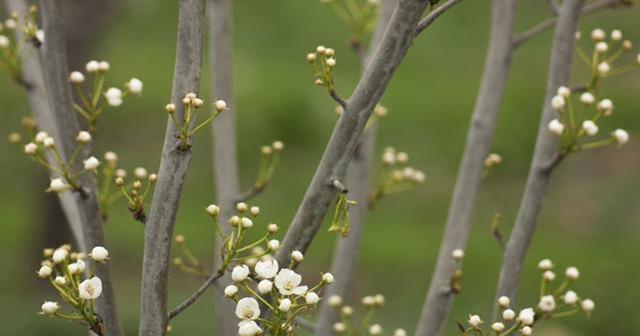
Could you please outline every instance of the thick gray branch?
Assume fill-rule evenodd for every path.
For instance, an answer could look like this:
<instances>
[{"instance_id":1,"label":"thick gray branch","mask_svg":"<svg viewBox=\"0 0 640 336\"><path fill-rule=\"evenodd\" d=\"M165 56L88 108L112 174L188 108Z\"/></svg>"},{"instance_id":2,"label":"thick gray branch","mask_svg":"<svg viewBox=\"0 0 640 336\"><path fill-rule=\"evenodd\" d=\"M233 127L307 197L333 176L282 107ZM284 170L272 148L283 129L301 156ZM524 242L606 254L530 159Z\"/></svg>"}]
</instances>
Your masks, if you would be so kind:
<instances>
[{"instance_id":1,"label":"thick gray branch","mask_svg":"<svg viewBox=\"0 0 640 336\"><path fill-rule=\"evenodd\" d=\"M158 176L151 207L145 227L143 268L142 277L140 326L139 335L152 336L165 335L168 321L167 303L168 281L172 236L183 187L191 157L191 151L180 150L175 136L176 127L169 117L167 126ZM199 90L204 44L205 18L204 19L205 0L180 0L179 11L175 68L171 100L177 107L176 118L182 121L184 110L180 100L187 93L192 92L197 94Z\"/></svg>"},{"instance_id":2,"label":"thick gray branch","mask_svg":"<svg viewBox=\"0 0 640 336\"><path fill-rule=\"evenodd\" d=\"M484 161L490 150L511 64L512 54L512 42L516 13L516 0L493 0L491 34L480 88L467 136L465 148L449 210L445 231L435 268L417 329L416 335L421 336L441 335L456 293L449 289L449 281L455 270L455 264L451 254L454 249L465 249L473 221L477 197L484 168Z\"/></svg>"},{"instance_id":3,"label":"thick gray branch","mask_svg":"<svg viewBox=\"0 0 640 336\"><path fill-rule=\"evenodd\" d=\"M285 265L291 252L296 249L305 252L322 224L323 219L337 191L330 182L335 179L341 180L358 145L360 137L372 112L390 81L396 69L401 62L415 37L417 23L427 4L425 0L400 0L393 14L388 27L374 55L357 86L334 130L317 169L277 254L278 261Z\"/></svg>"},{"instance_id":4,"label":"thick gray branch","mask_svg":"<svg viewBox=\"0 0 640 336\"><path fill-rule=\"evenodd\" d=\"M24 82L28 84L27 95L28 101L32 111L37 121L39 129L46 132L55 139L60 139L60 133L57 127L50 105L44 81L43 65L39 56L39 51L30 43L25 45L20 57L21 58L23 77ZM84 239L82 232L82 224L79 214L79 210L72 193L64 193L59 195L59 199L61 207L73 234L75 240L79 249L86 250ZM24 17L28 12L29 3L24 0L5 0L8 12L17 12L20 17ZM23 30L17 29L16 34L18 39L24 38ZM50 164L55 164L55 160L50 157Z\"/></svg>"},{"instance_id":5,"label":"thick gray branch","mask_svg":"<svg viewBox=\"0 0 640 336\"><path fill-rule=\"evenodd\" d=\"M359 144L348 167L346 175L346 187L349 192L349 198L357 202L357 206L350 208L350 232L346 238L339 237L334 253L330 273L339 274L334 283L328 287L324 296L328 298L332 295L337 295L344 297L347 292L356 270L366 215L367 214L370 189L370 178L375 148L375 138L377 127L375 123L364 131ZM364 71L367 64L384 33L398 0L383 0L377 26L372 38L368 51L364 57L362 66ZM333 324L339 320L334 308L328 306L328 300L323 300L319 311L317 325L313 334L317 336L334 335Z\"/></svg>"},{"instance_id":6,"label":"thick gray branch","mask_svg":"<svg viewBox=\"0 0 640 336\"><path fill-rule=\"evenodd\" d=\"M65 40L59 2L43 0L39 3L42 16L42 22L46 40L42 47L42 61L45 71L45 83L51 108L53 113L55 126L57 128L59 137L56 145L66 158L70 158L77 145L76 138L79 129L77 115L72 106L73 101L71 87L68 81L68 70ZM90 174L84 174L79 177L79 184L85 189L83 194L76 193L72 196L77 204L78 214L83 225L84 248L88 248L99 245L104 246L103 220L97 197L95 178ZM97 275L101 278L103 285L103 294L100 300L96 300L96 311L103 318L105 331L110 335L122 335L122 330L116 312L115 297L109 267L101 264L97 266ZM79 159L74 170L81 171L83 167Z\"/></svg>"},{"instance_id":7,"label":"thick gray branch","mask_svg":"<svg viewBox=\"0 0 640 336\"><path fill-rule=\"evenodd\" d=\"M537 222L548 187L552 169L558 161L558 151L557 138L549 134L547 127L548 123L556 116L556 111L551 107L550 100L556 93L558 86L569 84L574 46L574 37L584 0L566 0L560 9L554 35L547 86L537 138L536 145L525 189L518 213L515 225L508 241L501 269L496 296L506 295L515 301L519 283L522 265L530 243L533 237Z\"/></svg>"},{"instance_id":8,"label":"thick gray branch","mask_svg":"<svg viewBox=\"0 0 640 336\"><path fill-rule=\"evenodd\" d=\"M236 122L236 107L233 88L233 18L231 0L209 0L208 16L209 32L210 58L213 86L213 96L226 102L229 109L219 116L212 126L213 136L213 165L217 198L221 211L220 218L223 223L233 214L236 201L239 195L239 185L237 155ZM230 280L228 274L214 284L215 294L214 301L217 321L218 335L232 335L237 333L237 319L233 314L233 303L229 300L224 300L223 289ZM214 269L220 269L220 249L216 249L216 256L214 260ZM216 246L221 246L221 240L217 239ZM223 225L224 229L228 231L228 226Z\"/></svg>"},{"instance_id":9,"label":"thick gray branch","mask_svg":"<svg viewBox=\"0 0 640 336\"><path fill-rule=\"evenodd\" d=\"M558 17L552 17L541 22L529 29L517 35L514 39L514 46L515 48L519 47L528 40L553 27L556 23ZM612 9L626 6L630 6L632 2L628 0L601 0L585 6L582 11L582 16L590 15L606 9Z\"/></svg>"}]
</instances>

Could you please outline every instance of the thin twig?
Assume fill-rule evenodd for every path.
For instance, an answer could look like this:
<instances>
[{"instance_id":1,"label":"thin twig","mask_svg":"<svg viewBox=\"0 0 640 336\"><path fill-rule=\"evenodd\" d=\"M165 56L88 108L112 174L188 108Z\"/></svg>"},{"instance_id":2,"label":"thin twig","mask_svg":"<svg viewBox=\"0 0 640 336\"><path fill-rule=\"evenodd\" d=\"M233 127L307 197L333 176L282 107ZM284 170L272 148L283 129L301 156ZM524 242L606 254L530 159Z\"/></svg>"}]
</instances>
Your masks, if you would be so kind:
<instances>
[{"instance_id":1,"label":"thin twig","mask_svg":"<svg viewBox=\"0 0 640 336\"><path fill-rule=\"evenodd\" d=\"M336 91L332 89L333 90L329 90L330 95L338 104L344 108L346 108L347 104L347 101L342 98Z\"/></svg>"},{"instance_id":2,"label":"thin twig","mask_svg":"<svg viewBox=\"0 0 640 336\"><path fill-rule=\"evenodd\" d=\"M242 202L246 202L251 199L261 194L267 189L268 185L267 183L259 185L255 185L250 189L246 191L236 198L235 203Z\"/></svg>"},{"instance_id":3,"label":"thin twig","mask_svg":"<svg viewBox=\"0 0 640 336\"><path fill-rule=\"evenodd\" d=\"M557 21L557 17L553 17L542 21L534 26L515 36L513 44L514 48L518 48L528 40L538 35L548 29L553 27ZM585 6L582 11L583 16L591 15L603 10L633 5L633 1L629 0L601 0L599 1Z\"/></svg>"},{"instance_id":4,"label":"thin twig","mask_svg":"<svg viewBox=\"0 0 640 336\"><path fill-rule=\"evenodd\" d=\"M208 277L205 281L190 297L186 299L180 304L176 308L169 312L169 319L172 319L181 313L190 306L195 303L200 296L212 285L221 277L224 275L224 270L220 270Z\"/></svg>"},{"instance_id":5,"label":"thin twig","mask_svg":"<svg viewBox=\"0 0 640 336\"><path fill-rule=\"evenodd\" d=\"M428 14L428 15L421 19L417 25L417 30L416 35L419 34L426 28L434 22L437 18L456 5L464 0L449 0L443 4L439 6Z\"/></svg>"}]
</instances>

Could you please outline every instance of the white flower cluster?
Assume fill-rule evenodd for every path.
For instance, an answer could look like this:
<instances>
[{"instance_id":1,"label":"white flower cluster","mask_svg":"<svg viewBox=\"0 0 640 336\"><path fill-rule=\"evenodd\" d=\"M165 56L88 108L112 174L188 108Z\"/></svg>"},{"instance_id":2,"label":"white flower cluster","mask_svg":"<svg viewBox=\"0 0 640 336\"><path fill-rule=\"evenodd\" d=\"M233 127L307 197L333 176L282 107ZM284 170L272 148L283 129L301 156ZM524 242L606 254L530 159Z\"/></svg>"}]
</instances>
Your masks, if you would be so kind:
<instances>
[{"instance_id":1,"label":"white flower cluster","mask_svg":"<svg viewBox=\"0 0 640 336\"><path fill-rule=\"evenodd\" d=\"M386 195L407 191L412 189L426 181L426 176L424 172L418 169L409 166L409 156L406 152L398 151L392 147L386 147L381 157L382 169L375 189L370 199L372 203L376 202Z\"/></svg>"},{"instance_id":2,"label":"white flower cluster","mask_svg":"<svg viewBox=\"0 0 640 336\"><path fill-rule=\"evenodd\" d=\"M361 321L354 321L354 307L343 304L343 298L338 295L333 295L328 298L328 302L329 306L336 310L339 316L339 322L334 323L333 330L336 334L352 336L363 335L367 334L374 335L382 335L384 330L380 324L370 322L373 317L375 312L385 304L385 299L382 294L364 296L361 300L361 304L366 311L364 316ZM404 329L395 329L392 336L406 336L407 334Z\"/></svg>"},{"instance_id":3,"label":"white flower cluster","mask_svg":"<svg viewBox=\"0 0 640 336\"><path fill-rule=\"evenodd\" d=\"M43 166L53 175L58 176L51 179L49 188L46 191L59 193L71 190L81 190L77 180L79 174L74 167L82 148L91 142L92 138L90 133L86 131L80 131L76 138L78 144L73 156L65 162L57 147L54 139L48 133L40 131L35 135L31 141L24 145L24 153L37 163ZM83 171L97 173L97 168L102 164L95 156L90 156L82 161L82 167ZM49 161L50 156L53 160Z\"/></svg>"},{"instance_id":4,"label":"white flower cluster","mask_svg":"<svg viewBox=\"0 0 640 336\"><path fill-rule=\"evenodd\" d=\"M235 314L240 320L238 333L242 336L250 336L264 334L275 335L280 334L287 335L292 334L297 327L296 318L310 309L314 309L320 300L319 293L325 285L333 283L334 279L332 274L324 273L318 283L311 288L302 284L302 276L290 268L280 268L278 262L266 253L253 266L253 273L248 265L242 264L235 266L232 271L231 276L234 283L227 286L224 291L225 296L236 302ZM291 266L298 265L303 259L303 254L295 250L291 255ZM260 303L269 310L269 314L261 314ZM242 290L245 296L240 298ZM270 249L277 246L269 246Z\"/></svg>"},{"instance_id":5,"label":"white flower cluster","mask_svg":"<svg viewBox=\"0 0 640 336\"><path fill-rule=\"evenodd\" d=\"M104 195L105 199L105 203L118 198L118 196L124 196L128 203L127 207L134 219L143 223L147 220L144 210L145 201L152 190L158 178L157 173L149 173L145 167L138 167L133 170L133 178L131 182L127 182L127 171L123 169L116 169L117 155L112 152L106 152L105 158L109 164L107 169L104 170L105 180L111 178L115 177L115 183L118 190L112 193L108 185L101 190L106 190L107 194ZM108 205L104 204L103 208Z\"/></svg>"},{"instance_id":6,"label":"white flower cluster","mask_svg":"<svg viewBox=\"0 0 640 336\"><path fill-rule=\"evenodd\" d=\"M590 299L581 299L576 292L570 289L574 281L578 279L580 274L576 267L568 267L565 272L565 280L556 288L552 290L549 286L556 278L553 262L548 259L544 259L538 263L538 268L542 273L539 300L535 307L527 307L522 309L517 313L511 306L511 301L509 297L503 296L499 297L497 301L500 311L498 318L489 325L490 330L501 336L513 335L517 332L524 336L533 335L533 325L540 320L565 317L575 315L581 312L590 315L595 307L594 302ZM473 314L467 318L468 327L464 332L478 331L481 335L484 322L479 315Z\"/></svg>"},{"instance_id":7,"label":"white flower cluster","mask_svg":"<svg viewBox=\"0 0 640 336\"><path fill-rule=\"evenodd\" d=\"M101 246L94 247L88 255L84 253L71 251L71 245L64 245L55 249L44 249L44 255L45 259L36 273L39 278L48 280L56 291L61 299L70 306L72 312L66 313L61 312L62 305L56 301L45 301L41 307L41 314L50 316L54 316L73 321L81 321L87 324L91 330L101 330L101 319L94 310L93 301L100 297L103 291L101 278L97 277L95 264L108 262L109 254L107 249ZM93 263L93 267L87 267L89 262Z\"/></svg>"},{"instance_id":8,"label":"white flower cluster","mask_svg":"<svg viewBox=\"0 0 640 336\"><path fill-rule=\"evenodd\" d=\"M183 113L180 116L176 116L177 107L175 103L170 103L165 105L165 110L170 116L178 132L176 135L180 142L180 150L187 150L191 147L190 140L194 133L217 117L221 113L227 109L227 104L222 100L217 100L213 105L214 112L209 117L195 127L195 118L198 111L204 104L204 100L200 98L193 92L189 92L181 100Z\"/></svg>"},{"instance_id":9,"label":"white flower cluster","mask_svg":"<svg viewBox=\"0 0 640 336\"><path fill-rule=\"evenodd\" d=\"M86 63L85 68L87 74L91 76L91 89L87 92L83 91L82 85L85 81L85 75L79 71L74 71L69 74L69 81L73 84L76 94L80 101L74 105L77 112L87 120L91 130L95 127L98 118L102 115L105 106L102 102L103 97L107 106L117 107L123 104L123 99L129 94L141 95L143 89L143 85L142 81L136 78L131 78L125 85L123 89L116 87L110 87L105 90L105 84L106 74L110 68L110 64L105 61L92 60Z\"/></svg>"},{"instance_id":10,"label":"white flower cluster","mask_svg":"<svg viewBox=\"0 0 640 336\"><path fill-rule=\"evenodd\" d=\"M44 41L44 32L38 28L37 21L37 8L33 4L29 9L29 13L25 16L24 21L20 20L16 12L12 12L10 17L0 24L0 62L8 71L14 81L28 88L27 83L22 76L21 62L19 60L20 55L23 50L23 41L17 39L15 32L21 30L24 34L24 40L38 46Z\"/></svg>"}]
</instances>

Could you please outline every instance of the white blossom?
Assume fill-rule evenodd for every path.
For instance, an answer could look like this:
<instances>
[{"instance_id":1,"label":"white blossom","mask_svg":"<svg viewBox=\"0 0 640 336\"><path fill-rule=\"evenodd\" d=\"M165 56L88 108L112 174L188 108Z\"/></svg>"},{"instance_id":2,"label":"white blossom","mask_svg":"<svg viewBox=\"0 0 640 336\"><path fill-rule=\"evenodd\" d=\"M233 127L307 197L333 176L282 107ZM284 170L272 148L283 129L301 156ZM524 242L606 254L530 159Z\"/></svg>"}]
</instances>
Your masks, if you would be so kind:
<instances>
[{"instance_id":1,"label":"white blossom","mask_svg":"<svg viewBox=\"0 0 640 336\"><path fill-rule=\"evenodd\" d=\"M500 322L496 322L491 325L492 330L498 332L502 331L505 327L506 326L502 323Z\"/></svg>"},{"instance_id":2,"label":"white blossom","mask_svg":"<svg viewBox=\"0 0 640 336\"><path fill-rule=\"evenodd\" d=\"M55 314L59 310L60 306L57 302L50 301L46 301L42 304L41 309L43 314L51 315Z\"/></svg>"},{"instance_id":3,"label":"white blossom","mask_svg":"<svg viewBox=\"0 0 640 336\"><path fill-rule=\"evenodd\" d=\"M278 240L274 239L272 240L270 240L267 245L269 249L269 250L274 251L278 249L280 245L280 242Z\"/></svg>"},{"instance_id":4,"label":"white blossom","mask_svg":"<svg viewBox=\"0 0 640 336\"><path fill-rule=\"evenodd\" d=\"M271 259L272 260L258 261L255 266L254 269L257 275L261 278L266 279L270 279L276 276L277 272L278 274L279 266L277 260Z\"/></svg>"},{"instance_id":5,"label":"white blossom","mask_svg":"<svg viewBox=\"0 0 640 336\"><path fill-rule=\"evenodd\" d=\"M565 98L568 98L571 94L571 89L565 86L560 86L557 91L557 95L561 96Z\"/></svg>"},{"instance_id":6,"label":"white blossom","mask_svg":"<svg viewBox=\"0 0 640 336\"><path fill-rule=\"evenodd\" d=\"M603 114L603 115L608 116L612 114L613 110L613 104L611 100L609 99L604 99L599 102L597 106L597 110Z\"/></svg>"},{"instance_id":7,"label":"white blossom","mask_svg":"<svg viewBox=\"0 0 640 336\"><path fill-rule=\"evenodd\" d=\"M334 58L330 58L326 60L326 63L328 67L334 67L336 64L336 60Z\"/></svg>"},{"instance_id":8,"label":"white blossom","mask_svg":"<svg viewBox=\"0 0 640 336\"><path fill-rule=\"evenodd\" d=\"M273 223L271 223L267 225L267 231L270 233L274 233L278 231L278 225Z\"/></svg>"},{"instance_id":9,"label":"white blossom","mask_svg":"<svg viewBox=\"0 0 640 336\"><path fill-rule=\"evenodd\" d=\"M465 254L463 250L461 249L456 249L452 251L452 257L456 260L461 260L463 259Z\"/></svg>"},{"instance_id":10,"label":"white blossom","mask_svg":"<svg viewBox=\"0 0 640 336\"><path fill-rule=\"evenodd\" d=\"M300 262L304 259L303 253L297 250L294 250L291 254L291 256L292 260L299 263Z\"/></svg>"},{"instance_id":11,"label":"white blossom","mask_svg":"<svg viewBox=\"0 0 640 336\"><path fill-rule=\"evenodd\" d=\"M522 336L528 336L532 335L533 332L531 327L530 326L526 326L521 329Z\"/></svg>"},{"instance_id":12,"label":"white blossom","mask_svg":"<svg viewBox=\"0 0 640 336\"><path fill-rule=\"evenodd\" d=\"M378 324L374 324L369 327L369 333L372 335L378 335L382 334L382 327Z\"/></svg>"},{"instance_id":13,"label":"white blossom","mask_svg":"<svg viewBox=\"0 0 640 336\"><path fill-rule=\"evenodd\" d=\"M565 99L562 95L558 94L551 99L551 103L552 107L556 110L560 110L564 108L566 104Z\"/></svg>"},{"instance_id":14,"label":"white blossom","mask_svg":"<svg viewBox=\"0 0 640 336\"><path fill-rule=\"evenodd\" d=\"M590 299L586 299L581 302L581 307L583 311L588 312L592 312L595 307L595 302Z\"/></svg>"},{"instance_id":15,"label":"white blossom","mask_svg":"<svg viewBox=\"0 0 640 336\"><path fill-rule=\"evenodd\" d=\"M36 144L32 143L29 143L25 145L24 150L25 154L31 155L37 153L38 148Z\"/></svg>"},{"instance_id":16,"label":"white blossom","mask_svg":"<svg viewBox=\"0 0 640 336\"><path fill-rule=\"evenodd\" d=\"M548 259L542 259L538 264L538 268L542 271L546 271L552 269L554 266L552 261Z\"/></svg>"},{"instance_id":17,"label":"white blossom","mask_svg":"<svg viewBox=\"0 0 640 336\"><path fill-rule=\"evenodd\" d=\"M510 299L506 296L502 296L498 298L498 302L499 306L504 308L509 307L510 303Z\"/></svg>"},{"instance_id":18,"label":"white blossom","mask_svg":"<svg viewBox=\"0 0 640 336\"><path fill-rule=\"evenodd\" d=\"M102 262L108 259L109 253L107 249L101 246L95 246L92 250L90 254L91 258L96 261Z\"/></svg>"},{"instance_id":19,"label":"white blossom","mask_svg":"<svg viewBox=\"0 0 640 336\"><path fill-rule=\"evenodd\" d=\"M606 34L603 29L597 28L591 32L591 36L592 40L597 41L605 40Z\"/></svg>"},{"instance_id":20,"label":"white blossom","mask_svg":"<svg viewBox=\"0 0 640 336\"><path fill-rule=\"evenodd\" d=\"M611 32L611 39L614 41L620 41L622 39L623 35L621 31L616 29Z\"/></svg>"},{"instance_id":21,"label":"white blossom","mask_svg":"<svg viewBox=\"0 0 640 336\"><path fill-rule=\"evenodd\" d=\"M251 214L254 216L255 216L259 215L260 211L260 208L257 206L252 206L250 209Z\"/></svg>"},{"instance_id":22,"label":"white blossom","mask_svg":"<svg viewBox=\"0 0 640 336\"><path fill-rule=\"evenodd\" d=\"M84 273L86 266L85 262L81 260L77 260L76 262L72 263L67 266L68 271L72 274L77 275Z\"/></svg>"},{"instance_id":23,"label":"white blossom","mask_svg":"<svg viewBox=\"0 0 640 336\"><path fill-rule=\"evenodd\" d=\"M217 100L214 104L215 108L217 112L221 112L225 110L226 110L227 106L226 102L223 100Z\"/></svg>"},{"instance_id":24,"label":"white blossom","mask_svg":"<svg viewBox=\"0 0 640 336\"><path fill-rule=\"evenodd\" d=\"M543 277L545 281L550 282L554 280L555 280L556 276L554 272L549 270L550 271L546 271L543 273Z\"/></svg>"},{"instance_id":25,"label":"white blossom","mask_svg":"<svg viewBox=\"0 0 640 336\"><path fill-rule=\"evenodd\" d=\"M595 49L597 53L605 53L608 49L608 44L605 42L599 42L595 45Z\"/></svg>"},{"instance_id":26,"label":"white blossom","mask_svg":"<svg viewBox=\"0 0 640 336\"><path fill-rule=\"evenodd\" d=\"M293 294L300 295L304 294L307 290L307 286L300 286L302 279L301 275L290 269L284 268L279 271L274 280L276 287L282 295L289 295Z\"/></svg>"},{"instance_id":27,"label":"white blossom","mask_svg":"<svg viewBox=\"0 0 640 336\"><path fill-rule=\"evenodd\" d=\"M95 276L81 282L78 288L80 298L87 300L97 299L102 293L102 283L100 278Z\"/></svg>"},{"instance_id":28,"label":"white blossom","mask_svg":"<svg viewBox=\"0 0 640 336\"><path fill-rule=\"evenodd\" d=\"M600 76L604 76L608 74L610 70L610 66L608 62L604 61L597 65L597 69L598 73Z\"/></svg>"},{"instance_id":29,"label":"white blossom","mask_svg":"<svg viewBox=\"0 0 640 336\"><path fill-rule=\"evenodd\" d=\"M505 321L510 321L514 319L516 315L515 311L514 311L511 309L507 309L502 312L502 316Z\"/></svg>"},{"instance_id":30,"label":"white blossom","mask_svg":"<svg viewBox=\"0 0 640 336\"><path fill-rule=\"evenodd\" d=\"M254 225L253 224L252 220L246 217L243 217L241 220L242 227L246 229L250 228Z\"/></svg>"},{"instance_id":31,"label":"white blossom","mask_svg":"<svg viewBox=\"0 0 640 336\"><path fill-rule=\"evenodd\" d=\"M108 62L104 61L100 61L99 64L99 70L103 72L105 72L109 70L110 68L110 64Z\"/></svg>"},{"instance_id":32,"label":"white blossom","mask_svg":"<svg viewBox=\"0 0 640 336\"><path fill-rule=\"evenodd\" d=\"M41 132L43 131L39 132L38 132L35 137L35 142L38 143L42 143L45 139L49 137L49 135L45 132Z\"/></svg>"},{"instance_id":33,"label":"white blossom","mask_svg":"<svg viewBox=\"0 0 640 336\"><path fill-rule=\"evenodd\" d=\"M580 100L583 104L588 105L592 104L595 100L595 98L592 93L586 92L580 96Z\"/></svg>"},{"instance_id":34,"label":"white blossom","mask_svg":"<svg viewBox=\"0 0 640 336\"><path fill-rule=\"evenodd\" d=\"M90 139L92 138L90 133L86 131L80 131L77 136L76 139L78 142L83 143L87 143L92 140Z\"/></svg>"},{"instance_id":35,"label":"white blossom","mask_svg":"<svg viewBox=\"0 0 640 336\"><path fill-rule=\"evenodd\" d=\"M64 286L67 282L66 278L63 276L56 276L54 280L55 284L62 286Z\"/></svg>"},{"instance_id":36,"label":"white blossom","mask_svg":"<svg viewBox=\"0 0 640 336\"><path fill-rule=\"evenodd\" d=\"M87 72L92 73L96 72L98 71L100 66L98 61L92 60L88 62L87 62L85 67Z\"/></svg>"},{"instance_id":37,"label":"white blossom","mask_svg":"<svg viewBox=\"0 0 640 336\"><path fill-rule=\"evenodd\" d=\"M43 142L43 146L47 148L51 148L55 146L55 142L53 138L51 137L46 137Z\"/></svg>"},{"instance_id":38,"label":"white blossom","mask_svg":"<svg viewBox=\"0 0 640 336\"><path fill-rule=\"evenodd\" d=\"M57 192L61 192L65 191L71 187L61 178L53 178L55 179L51 179L50 185L48 191Z\"/></svg>"},{"instance_id":39,"label":"white blossom","mask_svg":"<svg viewBox=\"0 0 640 336\"><path fill-rule=\"evenodd\" d=\"M206 208L206 212L213 216L215 216L219 214L219 207L213 203Z\"/></svg>"},{"instance_id":40,"label":"white blossom","mask_svg":"<svg viewBox=\"0 0 640 336\"><path fill-rule=\"evenodd\" d=\"M260 315L260 310L258 302L254 298L246 297L239 300L236 306L235 313L237 317L243 320L256 320Z\"/></svg>"},{"instance_id":41,"label":"white blossom","mask_svg":"<svg viewBox=\"0 0 640 336\"><path fill-rule=\"evenodd\" d=\"M244 265L238 265L233 268L231 277L234 282L239 282L243 281L247 278L250 273L248 266Z\"/></svg>"},{"instance_id":42,"label":"white blossom","mask_svg":"<svg viewBox=\"0 0 640 336\"><path fill-rule=\"evenodd\" d=\"M127 88L131 93L136 94L141 94L143 89L143 82L136 78L131 78L126 84Z\"/></svg>"},{"instance_id":43,"label":"white blossom","mask_svg":"<svg viewBox=\"0 0 640 336\"><path fill-rule=\"evenodd\" d=\"M331 273L327 272L322 275L322 281L328 284L330 284L334 282L334 277Z\"/></svg>"}]
</instances>

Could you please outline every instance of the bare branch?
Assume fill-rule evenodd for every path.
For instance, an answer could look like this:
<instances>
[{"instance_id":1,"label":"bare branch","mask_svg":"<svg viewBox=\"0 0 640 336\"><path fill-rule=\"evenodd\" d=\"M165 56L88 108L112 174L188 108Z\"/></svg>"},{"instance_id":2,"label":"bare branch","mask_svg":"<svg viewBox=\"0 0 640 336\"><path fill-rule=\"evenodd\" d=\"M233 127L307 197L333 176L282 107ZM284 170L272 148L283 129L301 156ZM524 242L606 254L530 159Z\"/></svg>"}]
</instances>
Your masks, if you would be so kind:
<instances>
[{"instance_id":1,"label":"bare branch","mask_svg":"<svg viewBox=\"0 0 640 336\"><path fill-rule=\"evenodd\" d=\"M420 20L417 26L417 34L419 34L426 28L434 22L437 18L456 5L464 0L449 0L443 4L439 6L431 12L426 16Z\"/></svg>"},{"instance_id":2,"label":"bare branch","mask_svg":"<svg viewBox=\"0 0 640 336\"><path fill-rule=\"evenodd\" d=\"M220 218L224 222L232 215L240 193L239 186L237 152L236 117L237 112L233 88L233 17L231 0L208 0L208 18L210 55L210 61L212 73L212 80L213 96L226 102L229 110L222 114L212 127L213 137L213 164L217 201L221 209ZM215 286L215 311L217 322L218 335L232 335L237 333L237 327L236 318L233 314L233 303L228 300L218 300L223 296L224 284L231 282L228 275L223 277L224 281L218 282ZM214 269L219 269L221 258L217 248L214 263ZM222 242L216 237L216 246L220 246ZM229 227L224 225L223 229L228 233ZM244 198L250 195L245 194L239 196Z\"/></svg>"},{"instance_id":3,"label":"bare branch","mask_svg":"<svg viewBox=\"0 0 640 336\"><path fill-rule=\"evenodd\" d=\"M508 241L502 265L496 296L505 295L515 301L519 283L522 264L535 230L537 222L547 190L553 168L561 161L562 157L558 155L557 138L548 134L547 124L555 117L556 111L551 107L550 100L555 94L559 86L569 84L576 29L585 0L565 0L560 10L555 30L547 86L533 159L515 225Z\"/></svg>"},{"instance_id":4,"label":"bare branch","mask_svg":"<svg viewBox=\"0 0 640 336\"><path fill-rule=\"evenodd\" d=\"M180 149L175 137L176 129L174 123L168 118L162 157L150 211L145 227L144 254L142 280L140 326L139 335L165 335L168 321L167 304L168 278L173 230L183 187L191 157L191 151ZM199 88L204 45L204 20L205 0L181 0L179 6L176 59L171 100L176 103L188 92L198 93ZM176 116L179 120L184 112L183 104L177 103Z\"/></svg>"},{"instance_id":5,"label":"bare branch","mask_svg":"<svg viewBox=\"0 0 640 336\"><path fill-rule=\"evenodd\" d=\"M552 17L541 22L529 29L517 35L514 39L514 48L518 48L528 40L553 27L556 23L558 17ZM603 10L623 7L632 5L632 1L628 0L601 0L583 7L582 16L591 15Z\"/></svg>"},{"instance_id":6,"label":"bare branch","mask_svg":"<svg viewBox=\"0 0 640 336\"><path fill-rule=\"evenodd\" d=\"M329 91L330 95L338 104L344 108L346 108L347 102L333 89Z\"/></svg>"},{"instance_id":7,"label":"bare branch","mask_svg":"<svg viewBox=\"0 0 640 336\"><path fill-rule=\"evenodd\" d=\"M332 179L343 177L350 161L358 145L360 137L372 112L390 81L394 72L401 62L415 37L417 23L427 5L427 1L405 0L400 0L393 14L388 27L372 59L359 82L344 112L337 123L314 176L277 254L277 258L280 263L285 264L291 252L295 249L305 252L319 229L330 204L338 191L326 182Z\"/></svg>"},{"instance_id":8,"label":"bare branch","mask_svg":"<svg viewBox=\"0 0 640 336\"><path fill-rule=\"evenodd\" d=\"M350 209L349 235L344 238L338 238L331 266L331 274L340 274L332 285L328 287L325 297L336 295L344 297L347 292L356 270L361 243L365 220L368 209L371 170L375 147L375 136L378 125L374 124L365 129L359 144L348 167L346 175L346 187L349 191L349 198L354 200L359 205ZM359 56L362 62L362 67L364 71L370 58L382 37L391 17L393 10L397 4L397 0L383 0L381 9L376 28L367 52ZM319 311L317 324L313 334L318 336L333 335L333 324L339 320L334 308L329 305L327 300L323 300Z\"/></svg>"},{"instance_id":9,"label":"bare branch","mask_svg":"<svg viewBox=\"0 0 640 336\"><path fill-rule=\"evenodd\" d=\"M441 335L455 296L449 285L451 276L456 270L455 260L450 256L454 249L465 249L473 221L477 197L485 167L483 163L490 150L510 68L513 51L511 45L514 31L517 0L493 0L491 33L482 81L472 116L465 147L448 213L447 222L436 265L417 328L416 336Z\"/></svg>"},{"instance_id":10,"label":"bare branch","mask_svg":"<svg viewBox=\"0 0 640 336\"><path fill-rule=\"evenodd\" d=\"M255 185L250 189L246 191L236 198L236 203L241 202L245 202L259 195L267 189L268 185L267 183L259 185Z\"/></svg>"},{"instance_id":11,"label":"bare branch","mask_svg":"<svg viewBox=\"0 0 640 336\"><path fill-rule=\"evenodd\" d=\"M53 118L59 134L57 145L63 154L63 158L70 158L77 144L75 139L79 131L78 121L76 113L72 107L73 102L72 91L68 78L68 69L66 51L66 44L59 2L55 1L41 0L40 5L43 27L47 41L42 46L41 60L45 70L45 85L47 89L49 101L53 114ZM79 216L83 225L84 251L93 246L104 246L103 220L97 196L95 180L91 174L79 175L78 180L84 191L81 196L78 192L72 195L77 207ZM122 331L116 311L115 296L109 266L102 264L96 264L97 275L102 279L103 289L103 296L96 303L96 311L102 318L105 330L111 335L121 335ZM76 171L82 171L81 162L77 161Z\"/></svg>"},{"instance_id":12,"label":"bare branch","mask_svg":"<svg viewBox=\"0 0 640 336\"><path fill-rule=\"evenodd\" d=\"M209 276L205 281L190 297L185 300L180 304L173 310L169 312L169 319L172 319L181 313L197 301L198 298L212 285L221 277L224 275L224 270L221 270Z\"/></svg>"},{"instance_id":13,"label":"bare branch","mask_svg":"<svg viewBox=\"0 0 640 336\"><path fill-rule=\"evenodd\" d=\"M560 4L559 0L547 0L550 9L554 15L557 15L559 11L560 5Z\"/></svg>"}]
</instances>

